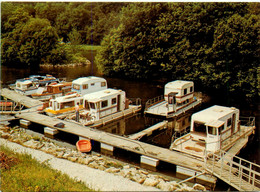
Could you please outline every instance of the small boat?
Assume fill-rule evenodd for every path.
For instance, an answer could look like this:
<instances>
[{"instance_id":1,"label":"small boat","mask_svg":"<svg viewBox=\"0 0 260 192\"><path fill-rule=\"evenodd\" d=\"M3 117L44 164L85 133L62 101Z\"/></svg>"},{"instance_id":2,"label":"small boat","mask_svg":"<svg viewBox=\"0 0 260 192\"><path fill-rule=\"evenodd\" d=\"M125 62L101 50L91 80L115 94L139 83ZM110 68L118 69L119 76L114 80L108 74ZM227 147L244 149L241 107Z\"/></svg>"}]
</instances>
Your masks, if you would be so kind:
<instances>
[{"instance_id":1,"label":"small boat","mask_svg":"<svg viewBox=\"0 0 260 192\"><path fill-rule=\"evenodd\" d=\"M90 152L92 148L90 140L86 139L83 139L79 140L76 144L77 150L81 152Z\"/></svg>"}]
</instances>

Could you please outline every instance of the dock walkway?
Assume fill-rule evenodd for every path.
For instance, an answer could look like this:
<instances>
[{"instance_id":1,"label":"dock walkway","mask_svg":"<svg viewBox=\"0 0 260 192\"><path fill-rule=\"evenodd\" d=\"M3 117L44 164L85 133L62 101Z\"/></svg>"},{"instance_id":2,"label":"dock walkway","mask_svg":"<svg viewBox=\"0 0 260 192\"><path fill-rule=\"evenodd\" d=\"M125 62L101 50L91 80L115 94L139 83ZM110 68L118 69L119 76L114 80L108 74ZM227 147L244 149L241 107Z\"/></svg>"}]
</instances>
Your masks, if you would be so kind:
<instances>
[{"instance_id":1,"label":"dock walkway","mask_svg":"<svg viewBox=\"0 0 260 192\"><path fill-rule=\"evenodd\" d=\"M162 121L164 122L160 122L144 130L134 134L130 135L128 138L135 140L138 140L144 136L147 135L149 136L150 135L154 132L153 131L160 129L162 129L166 128L167 124L167 121Z\"/></svg>"},{"instance_id":2,"label":"dock walkway","mask_svg":"<svg viewBox=\"0 0 260 192\"><path fill-rule=\"evenodd\" d=\"M1 89L1 94L2 96L14 101L22 105L23 105L28 108L39 106L40 106L44 103L38 100L33 99L27 96L22 95L16 92L6 88L2 88L4 89Z\"/></svg>"},{"instance_id":3,"label":"dock walkway","mask_svg":"<svg viewBox=\"0 0 260 192\"><path fill-rule=\"evenodd\" d=\"M62 120L34 112L30 113L26 113L16 114L16 117L23 119L29 120L29 121L41 124L45 126L53 128L82 137L88 138L108 145L130 151L166 162L185 167L198 171L201 171L203 165L202 161L194 158L190 158L183 154L163 148L152 145L120 136L100 131L99 130ZM64 123L65 127L63 128L58 128L53 126L60 122Z\"/></svg>"}]
</instances>

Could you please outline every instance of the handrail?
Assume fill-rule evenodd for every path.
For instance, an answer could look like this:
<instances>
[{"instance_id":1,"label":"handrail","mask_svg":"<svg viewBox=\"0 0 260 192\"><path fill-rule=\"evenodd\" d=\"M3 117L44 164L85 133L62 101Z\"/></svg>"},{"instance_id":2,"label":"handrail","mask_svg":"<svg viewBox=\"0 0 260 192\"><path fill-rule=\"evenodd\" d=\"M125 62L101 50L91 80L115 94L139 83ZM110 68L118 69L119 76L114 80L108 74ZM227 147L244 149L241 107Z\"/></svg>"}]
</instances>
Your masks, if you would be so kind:
<instances>
[{"instance_id":1,"label":"handrail","mask_svg":"<svg viewBox=\"0 0 260 192\"><path fill-rule=\"evenodd\" d=\"M246 117L240 116L240 119L239 117L241 124L241 125L248 126L255 126L255 117L249 116L251 117Z\"/></svg>"},{"instance_id":2,"label":"handrail","mask_svg":"<svg viewBox=\"0 0 260 192\"><path fill-rule=\"evenodd\" d=\"M214 174L217 168L220 172L220 177L224 177L223 172L223 171L227 171L228 175L227 176L225 172L225 177L229 176L228 177L228 182L229 182L236 186L237 189L240 190L242 189L242 181L248 183L246 184L251 185L249 190L259 189L260 183L260 165L254 163L239 157L235 156L231 159L225 158L225 157L228 153L224 151L220 150L219 154L213 153L207 154L207 152L206 151L205 162L205 168L209 170ZM239 184L237 184L231 181L231 177L236 177L238 181L239 179ZM209 161L212 167L210 168L208 165ZM232 170L237 170L235 171L230 171Z\"/></svg>"},{"instance_id":3,"label":"handrail","mask_svg":"<svg viewBox=\"0 0 260 192\"><path fill-rule=\"evenodd\" d=\"M148 100L145 105L145 111L150 107L154 105L155 104L160 103L158 102L164 101L164 95L159 95L161 96L158 96L154 98Z\"/></svg>"}]
</instances>

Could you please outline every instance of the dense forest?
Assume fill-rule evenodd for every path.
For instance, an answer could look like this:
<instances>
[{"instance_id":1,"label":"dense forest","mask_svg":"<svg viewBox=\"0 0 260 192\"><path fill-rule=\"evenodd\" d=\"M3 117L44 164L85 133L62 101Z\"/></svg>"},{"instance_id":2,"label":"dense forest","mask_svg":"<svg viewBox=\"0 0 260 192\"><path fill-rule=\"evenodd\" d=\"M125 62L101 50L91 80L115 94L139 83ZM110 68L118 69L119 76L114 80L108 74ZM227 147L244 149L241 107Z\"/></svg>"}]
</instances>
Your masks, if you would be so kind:
<instances>
[{"instance_id":1,"label":"dense forest","mask_svg":"<svg viewBox=\"0 0 260 192\"><path fill-rule=\"evenodd\" d=\"M42 63L67 63L71 56L66 49L66 44L77 45L87 44L92 45L102 45L97 53L95 61L102 72L106 75L137 79L163 79L168 80L181 79L192 80L206 88L224 92L253 101L259 94L260 71L259 62L259 28L260 24L259 15L259 3L158 3L111 3L100 2L96 3L88 2L71 3L51 2L40 3L34 2L26 3L4 2L1 6L1 61L3 65L12 66L36 66Z\"/></svg>"}]
</instances>

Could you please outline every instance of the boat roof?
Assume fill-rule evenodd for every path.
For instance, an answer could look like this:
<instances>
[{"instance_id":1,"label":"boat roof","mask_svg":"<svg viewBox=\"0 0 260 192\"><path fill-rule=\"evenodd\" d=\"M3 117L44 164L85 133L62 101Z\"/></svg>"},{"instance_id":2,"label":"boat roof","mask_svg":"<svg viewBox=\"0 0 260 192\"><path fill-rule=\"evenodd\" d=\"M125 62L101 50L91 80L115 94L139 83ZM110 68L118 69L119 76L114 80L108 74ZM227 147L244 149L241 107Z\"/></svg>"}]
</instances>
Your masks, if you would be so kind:
<instances>
[{"instance_id":1,"label":"boat roof","mask_svg":"<svg viewBox=\"0 0 260 192\"><path fill-rule=\"evenodd\" d=\"M118 90L109 88L107 89L95 92L88 94L85 95L84 98L85 99L92 102L96 102L102 100L102 98L104 98L108 96L112 96L124 91L120 90Z\"/></svg>"},{"instance_id":2,"label":"boat roof","mask_svg":"<svg viewBox=\"0 0 260 192\"><path fill-rule=\"evenodd\" d=\"M106 81L104 78L100 77L92 76L88 76L90 77L81 77L77 79L72 82L74 84L83 84L91 82L101 82Z\"/></svg>"},{"instance_id":3,"label":"boat roof","mask_svg":"<svg viewBox=\"0 0 260 192\"><path fill-rule=\"evenodd\" d=\"M181 80L176 80L171 82L170 82L165 85L165 88L170 88L179 89L183 89L185 85L186 86L192 86L195 84L191 81Z\"/></svg>"},{"instance_id":4,"label":"boat roof","mask_svg":"<svg viewBox=\"0 0 260 192\"><path fill-rule=\"evenodd\" d=\"M33 82L30 80L25 80L23 81L19 81L19 83L26 84L31 84Z\"/></svg>"},{"instance_id":5,"label":"boat roof","mask_svg":"<svg viewBox=\"0 0 260 192\"><path fill-rule=\"evenodd\" d=\"M71 99L72 100L76 98L80 98L78 99L82 98L84 98L78 95L80 94L76 93L74 93L72 94L59 97L58 96L55 100L59 103L70 100Z\"/></svg>"},{"instance_id":6,"label":"boat roof","mask_svg":"<svg viewBox=\"0 0 260 192\"><path fill-rule=\"evenodd\" d=\"M218 121L221 118L229 114L234 112L235 110L239 110L233 107L228 107L216 105L213 106L208 108L193 114L192 117L194 121L197 121L205 123L207 122L208 123L215 121ZM215 124L213 123L211 123L211 124ZM219 121L218 123L220 123ZM215 123L216 124L216 122Z\"/></svg>"}]
</instances>

